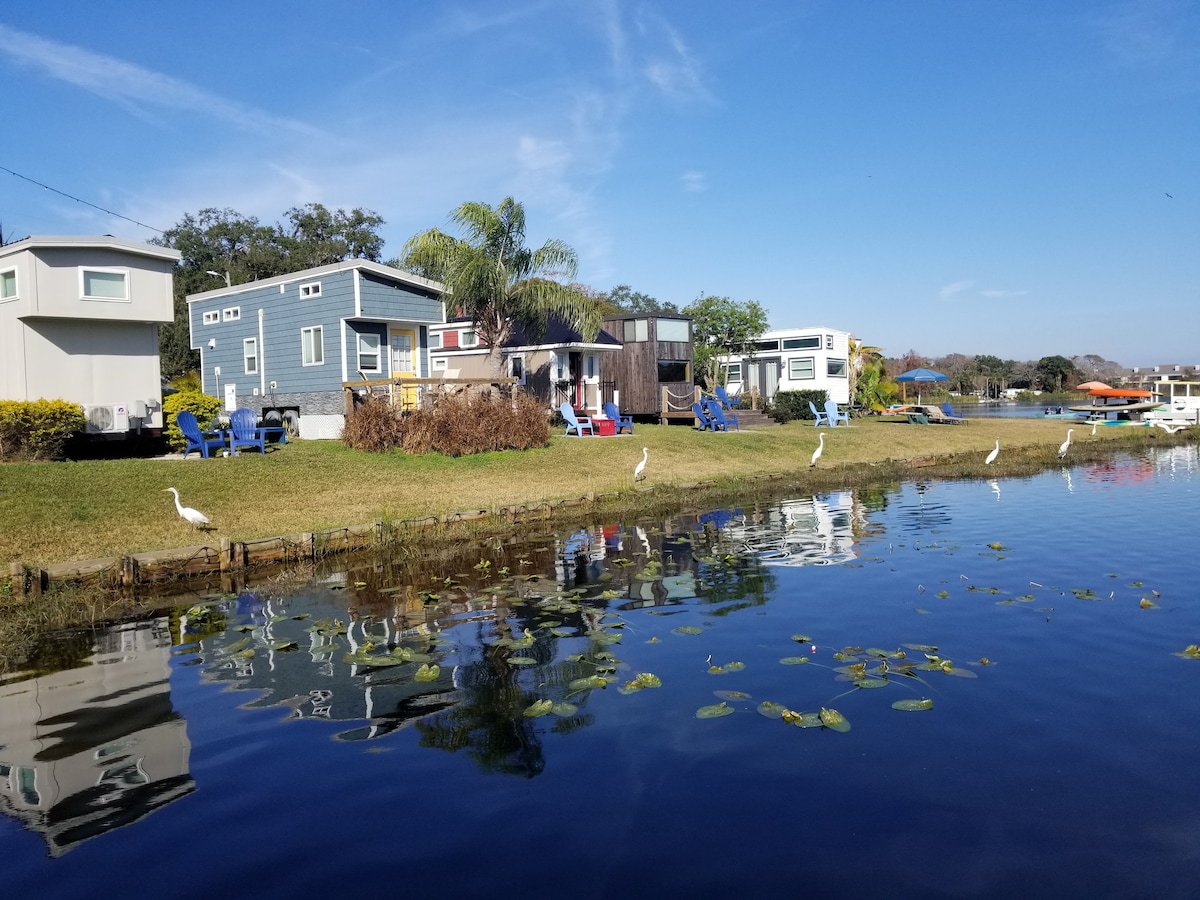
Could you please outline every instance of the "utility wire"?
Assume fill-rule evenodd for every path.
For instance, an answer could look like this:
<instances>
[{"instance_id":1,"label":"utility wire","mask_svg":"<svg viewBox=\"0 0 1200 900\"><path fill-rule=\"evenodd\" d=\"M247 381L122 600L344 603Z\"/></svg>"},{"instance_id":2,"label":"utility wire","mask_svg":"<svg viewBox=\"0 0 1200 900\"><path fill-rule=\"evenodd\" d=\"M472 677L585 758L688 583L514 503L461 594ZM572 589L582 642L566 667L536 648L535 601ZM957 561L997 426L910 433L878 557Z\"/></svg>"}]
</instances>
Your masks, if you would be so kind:
<instances>
[{"instance_id":1,"label":"utility wire","mask_svg":"<svg viewBox=\"0 0 1200 900\"><path fill-rule=\"evenodd\" d=\"M132 223L141 227L163 234L163 230L146 224L72 195L63 191L40 182L34 179L0 165L0 170L60 195L71 200L78 202L107 214Z\"/></svg>"}]
</instances>

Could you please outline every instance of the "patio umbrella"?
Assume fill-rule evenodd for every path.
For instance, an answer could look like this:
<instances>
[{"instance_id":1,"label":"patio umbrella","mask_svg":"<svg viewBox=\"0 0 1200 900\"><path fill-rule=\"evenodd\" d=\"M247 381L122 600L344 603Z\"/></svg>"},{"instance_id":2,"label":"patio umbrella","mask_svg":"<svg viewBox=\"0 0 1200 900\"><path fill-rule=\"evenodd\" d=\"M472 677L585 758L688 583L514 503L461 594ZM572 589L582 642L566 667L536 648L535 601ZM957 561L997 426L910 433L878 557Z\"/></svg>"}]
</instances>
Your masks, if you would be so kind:
<instances>
[{"instance_id":1,"label":"patio umbrella","mask_svg":"<svg viewBox=\"0 0 1200 900\"><path fill-rule=\"evenodd\" d=\"M1087 381L1076 386L1074 390L1081 391L1088 391L1101 389L1106 390L1111 389L1111 386L1100 381Z\"/></svg>"},{"instance_id":2,"label":"patio umbrella","mask_svg":"<svg viewBox=\"0 0 1200 900\"><path fill-rule=\"evenodd\" d=\"M921 403L921 384L927 382L943 381L948 380L948 375L926 368L916 368L902 373L896 376L895 380L902 383L915 382L918 384L918 403Z\"/></svg>"}]
</instances>

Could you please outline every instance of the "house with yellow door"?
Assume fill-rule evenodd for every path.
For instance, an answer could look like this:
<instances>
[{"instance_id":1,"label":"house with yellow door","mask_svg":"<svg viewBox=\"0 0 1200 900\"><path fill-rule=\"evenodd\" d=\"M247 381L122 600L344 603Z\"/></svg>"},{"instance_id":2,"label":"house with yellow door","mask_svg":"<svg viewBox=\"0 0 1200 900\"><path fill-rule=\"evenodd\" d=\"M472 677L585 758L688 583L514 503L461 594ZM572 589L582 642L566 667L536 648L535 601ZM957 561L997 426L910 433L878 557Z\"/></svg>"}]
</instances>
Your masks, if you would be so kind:
<instances>
[{"instance_id":1,"label":"house with yellow door","mask_svg":"<svg viewBox=\"0 0 1200 900\"><path fill-rule=\"evenodd\" d=\"M338 438L344 423L345 402L342 381L430 377L430 327L446 322L439 283L379 263L356 259L187 296L192 349L200 350L203 391L222 399L226 410L249 407L268 420L279 419L305 438Z\"/></svg>"}]
</instances>

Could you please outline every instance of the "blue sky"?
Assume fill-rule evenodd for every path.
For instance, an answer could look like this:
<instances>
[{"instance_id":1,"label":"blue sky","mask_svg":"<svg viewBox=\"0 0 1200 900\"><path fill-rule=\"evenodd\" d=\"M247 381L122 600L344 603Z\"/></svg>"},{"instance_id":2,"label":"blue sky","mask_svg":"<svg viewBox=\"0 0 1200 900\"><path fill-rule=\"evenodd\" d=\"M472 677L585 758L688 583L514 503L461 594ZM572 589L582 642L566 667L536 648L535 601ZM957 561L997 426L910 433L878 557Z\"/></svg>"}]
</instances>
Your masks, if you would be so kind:
<instances>
[{"instance_id":1,"label":"blue sky","mask_svg":"<svg viewBox=\"0 0 1200 900\"><path fill-rule=\"evenodd\" d=\"M604 291L619 283L682 306L702 293L760 302L776 328L822 324L849 330L889 354L989 353L1019 360L1096 353L1127 365L1200 362L1200 3L1177 0L1099 3L956 0L767 2L577 0L573 2L208 2L201 4L50 2L0 7L0 111L5 119L0 166L148 225L166 229L201 207L228 207L271 223L304 202L373 209L387 219L385 256L395 256L413 233L437 226L464 200L496 203L509 194L525 204L531 245L559 237L580 256L579 280ZM0 218L6 235L110 233L143 241L156 234L0 171Z\"/></svg>"}]
</instances>

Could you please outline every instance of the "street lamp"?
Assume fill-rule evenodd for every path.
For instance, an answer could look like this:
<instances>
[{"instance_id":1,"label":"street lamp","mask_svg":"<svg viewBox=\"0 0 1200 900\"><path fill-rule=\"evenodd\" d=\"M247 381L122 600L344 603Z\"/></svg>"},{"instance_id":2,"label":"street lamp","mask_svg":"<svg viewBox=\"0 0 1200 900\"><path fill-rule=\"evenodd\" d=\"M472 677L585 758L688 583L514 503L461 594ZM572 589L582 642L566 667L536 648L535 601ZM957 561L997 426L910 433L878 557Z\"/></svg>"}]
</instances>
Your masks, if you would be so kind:
<instances>
[{"instance_id":1,"label":"street lamp","mask_svg":"<svg viewBox=\"0 0 1200 900\"><path fill-rule=\"evenodd\" d=\"M221 272L210 270L206 270L205 274L224 279L227 287L231 287L231 280L229 271Z\"/></svg>"}]
</instances>

